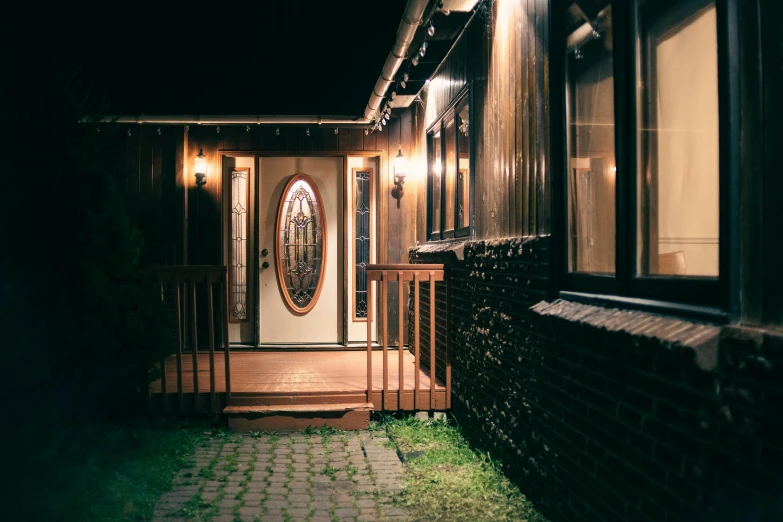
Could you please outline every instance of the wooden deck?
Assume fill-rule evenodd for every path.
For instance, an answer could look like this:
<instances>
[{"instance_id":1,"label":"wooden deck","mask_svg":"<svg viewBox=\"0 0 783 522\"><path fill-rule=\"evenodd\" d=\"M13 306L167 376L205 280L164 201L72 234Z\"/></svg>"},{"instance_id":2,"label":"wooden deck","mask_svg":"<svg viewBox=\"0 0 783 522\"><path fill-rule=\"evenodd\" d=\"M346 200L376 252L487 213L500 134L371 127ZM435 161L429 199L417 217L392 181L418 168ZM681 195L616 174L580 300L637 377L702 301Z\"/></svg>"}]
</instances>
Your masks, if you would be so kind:
<instances>
[{"instance_id":1,"label":"wooden deck","mask_svg":"<svg viewBox=\"0 0 783 522\"><path fill-rule=\"evenodd\" d=\"M392 350L388 351L387 392L383 394L384 378L383 351L373 350L373 392L369 402L367 396L367 353L363 351L280 351L271 352L231 352L231 405L252 404L256 405L360 403L372 402L375 410L413 410L446 409L446 391L444 382L436 380L432 399L430 395L430 377L428 369L422 368L419 374L419 391L414 398L415 370L414 356L407 350L403 350L403 390L400 394L398 372L400 351ZM159 412L161 406L168 413L177 412L180 406L177 387L176 360L173 355L166 360L166 399L163 405L160 379L150 385L151 406ZM210 366L208 353L198 353L199 411L208 409L210 397ZM191 353L182 356L182 409L186 412L193 412L193 365ZM225 378L223 352L217 352L215 356L215 385L217 408L225 406Z\"/></svg>"}]
</instances>

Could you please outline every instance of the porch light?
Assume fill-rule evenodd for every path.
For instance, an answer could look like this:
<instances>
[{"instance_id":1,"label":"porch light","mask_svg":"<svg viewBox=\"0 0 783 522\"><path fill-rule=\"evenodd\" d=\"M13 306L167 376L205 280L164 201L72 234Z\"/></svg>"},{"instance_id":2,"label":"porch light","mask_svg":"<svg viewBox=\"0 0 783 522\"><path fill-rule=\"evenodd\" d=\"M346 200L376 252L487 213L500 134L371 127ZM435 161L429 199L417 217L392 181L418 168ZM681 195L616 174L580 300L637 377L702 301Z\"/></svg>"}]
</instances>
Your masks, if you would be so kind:
<instances>
[{"instance_id":1,"label":"porch light","mask_svg":"<svg viewBox=\"0 0 783 522\"><path fill-rule=\"evenodd\" d=\"M196 158L195 167L195 171L196 185L200 187L207 183L206 176L207 167L206 162L206 158L203 153L203 149L199 148L199 153Z\"/></svg>"},{"instance_id":2,"label":"porch light","mask_svg":"<svg viewBox=\"0 0 783 522\"><path fill-rule=\"evenodd\" d=\"M406 175L407 167L407 160L401 151L401 145L395 158L394 165L394 184L398 186L401 193Z\"/></svg>"}]
</instances>

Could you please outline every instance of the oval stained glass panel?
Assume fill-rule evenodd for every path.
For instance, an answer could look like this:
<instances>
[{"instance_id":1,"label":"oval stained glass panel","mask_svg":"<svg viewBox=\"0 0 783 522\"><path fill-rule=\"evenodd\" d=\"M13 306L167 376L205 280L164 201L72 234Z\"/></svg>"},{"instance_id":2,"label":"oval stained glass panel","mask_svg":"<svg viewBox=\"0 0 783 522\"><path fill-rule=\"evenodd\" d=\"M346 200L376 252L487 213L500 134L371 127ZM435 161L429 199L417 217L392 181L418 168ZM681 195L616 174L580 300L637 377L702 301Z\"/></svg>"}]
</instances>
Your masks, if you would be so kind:
<instances>
[{"instance_id":1,"label":"oval stained glass panel","mask_svg":"<svg viewBox=\"0 0 783 522\"><path fill-rule=\"evenodd\" d=\"M303 174L297 174L289 181L283 192L278 212L276 250L278 280L281 292L288 308L294 313L301 315L310 311L315 305L322 287L326 256L326 226L322 201L320 194L313 180Z\"/></svg>"}]
</instances>

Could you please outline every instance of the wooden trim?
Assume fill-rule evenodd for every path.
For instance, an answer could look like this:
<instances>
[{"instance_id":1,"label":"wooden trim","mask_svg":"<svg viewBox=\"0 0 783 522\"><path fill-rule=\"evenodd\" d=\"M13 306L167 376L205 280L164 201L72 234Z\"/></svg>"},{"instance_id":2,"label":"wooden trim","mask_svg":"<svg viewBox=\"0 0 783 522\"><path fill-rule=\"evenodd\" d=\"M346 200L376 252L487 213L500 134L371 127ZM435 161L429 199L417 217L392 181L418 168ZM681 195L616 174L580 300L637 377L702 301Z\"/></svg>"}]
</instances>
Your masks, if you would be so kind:
<instances>
[{"instance_id":1,"label":"wooden trim","mask_svg":"<svg viewBox=\"0 0 783 522\"><path fill-rule=\"evenodd\" d=\"M348 253L350 237L347 217L348 213L349 203L348 199L349 189L347 181L348 175L348 164L349 158L346 154L343 158L342 185L343 183L342 198L342 205L343 215L342 219L343 225L343 245L342 282L343 304L341 312L342 320L342 342L343 346L347 346L349 342L348 313L348 305L350 298L348 294L349 283L348 278L349 271L348 264Z\"/></svg>"},{"instance_id":2,"label":"wooden trim","mask_svg":"<svg viewBox=\"0 0 783 522\"><path fill-rule=\"evenodd\" d=\"M353 167L351 170L351 179L352 183L351 196L352 220L353 226L346 237L351 239L346 240L346 246L348 241L352 241L352 249L350 274L352 274L351 279L353 283L353 292L349 299L352 304L351 311L351 320L354 322L366 322L367 318L360 318L356 316L356 246L355 242L356 236L356 187L355 178L356 172L360 172L369 171L369 206L370 224L369 228L370 236L369 250L370 256L368 267L372 261L372 255L376 246L375 242L373 230L375 207L374 196L375 192L374 171L373 167ZM370 303L368 300L367 305L369 314Z\"/></svg>"},{"instance_id":3,"label":"wooden trim","mask_svg":"<svg viewBox=\"0 0 783 522\"><path fill-rule=\"evenodd\" d=\"M296 315L305 315L316 305L323 286L327 267L328 239L328 231L323 200L315 181L306 174L300 173L294 175L288 182L282 192L275 224L275 260L278 284L281 295L289 311ZM285 199L291 187L299 180L305 181L312 189L318 205L318 211L320 215L323 241L321 252L321 260L320 275L314 295L309 304L303 308L297 307L291 300L285 288L281 259L279 236L283 215Z\"/></svg>"},{"instance_id":4,"label":"wooden trim","mask_svg":"<svg viewBox=\"0 0 783 522\"><path fill-rule=\"evenodd\" d=\"M233 214L233 201L232 176L233 172L245 172L247 185L245 202L246 214L246 231L249 232L250 226L250 192L251 184L249 167L231 167L228 182L227 206L228 214ZM229 306L232 301L232 290L235 284L232 267L228 263L231 259L232 250L233 246L231 229L233 225L233 220L229 220L228 226L229 228L225 243L228 245L227 253L228 255L227 264L229 280L228 292L229 294ZM231 307L228 308L227 313L229 322L234 324L251 322L250 311L248 305L251 287L248 283L251 274L247 273L246 278L245 302L246 314L245 319L232 319ZM250 241L246 239L246 264L245 271L250 272L250 256L256 253L250 251ZM223 159L225 156L221 155L220 160L222 173L223 167Z\"/></svg>"}]
</instances>

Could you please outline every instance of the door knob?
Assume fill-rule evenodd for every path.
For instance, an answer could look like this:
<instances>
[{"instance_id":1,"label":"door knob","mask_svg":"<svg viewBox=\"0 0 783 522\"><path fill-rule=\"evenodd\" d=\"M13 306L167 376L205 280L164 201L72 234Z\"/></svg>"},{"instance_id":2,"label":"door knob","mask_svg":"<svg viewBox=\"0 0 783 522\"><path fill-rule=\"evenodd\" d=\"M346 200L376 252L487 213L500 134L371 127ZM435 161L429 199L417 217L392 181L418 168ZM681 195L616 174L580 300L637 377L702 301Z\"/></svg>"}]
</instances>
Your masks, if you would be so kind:
<instances>
[{"instance_id":1,"label":"door knob","mask_svg":"<svg viewBox=\"0 0 783 522\"><path fill-rule=\"evenodd\" d=\"M269 252L266 248L262 250L261 253L262 256L265 257L267 256Z\"/></svg>"},{"instance_id":2,"label":"door knob","mask_svg":"<svg viewBox=\"0 0 783 522\"><path fill-rule=\"evenodd\" d=\"M269 267L269 263L266 261L265 260L262 264L262 267L265 269Z\"/></svg>"}]
</instances>

